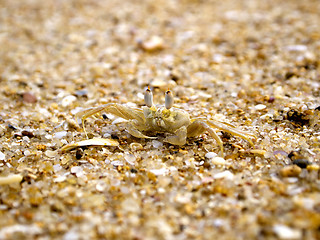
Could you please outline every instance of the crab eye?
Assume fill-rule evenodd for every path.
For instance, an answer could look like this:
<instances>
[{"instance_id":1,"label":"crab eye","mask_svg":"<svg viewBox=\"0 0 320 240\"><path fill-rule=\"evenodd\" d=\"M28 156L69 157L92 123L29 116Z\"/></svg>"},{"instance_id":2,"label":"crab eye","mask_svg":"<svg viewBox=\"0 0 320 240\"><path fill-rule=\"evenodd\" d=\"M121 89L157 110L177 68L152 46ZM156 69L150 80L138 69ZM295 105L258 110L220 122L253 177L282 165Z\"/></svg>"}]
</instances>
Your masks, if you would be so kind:
<instances>
[{"instance_id":1,"label":"crab eye","mask_svg":"<svg viewBox=\"0 0 320 240\"><path fill-rule=\"evenodd\" d=\"M144 97L145 104L149 107L152 107L153 103L153 95L149 87L146 89L146 91Z\"/></svg>"},{"instance_id":2,"label":"crab eye","mask_svg":"<svg viewBox=\"0 0 320 240\"><path fill-rule=\"evenodd\" d=\"M171 91L169 89L167 92L166 90L165 97L165 105L166 109L171 109L169 108L173 107L174 101L174 99Z\"/></svg>"}]
</instances>

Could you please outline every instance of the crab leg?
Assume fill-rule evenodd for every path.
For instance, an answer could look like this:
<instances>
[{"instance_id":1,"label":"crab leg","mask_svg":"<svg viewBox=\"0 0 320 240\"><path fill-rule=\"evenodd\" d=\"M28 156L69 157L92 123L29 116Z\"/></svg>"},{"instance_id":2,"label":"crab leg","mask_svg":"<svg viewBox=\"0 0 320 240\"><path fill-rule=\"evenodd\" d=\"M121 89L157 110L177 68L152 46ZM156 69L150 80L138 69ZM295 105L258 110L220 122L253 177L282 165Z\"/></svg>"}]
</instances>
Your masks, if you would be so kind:
<instances>
[{"instance_id":1,"label":"crab leg","mask_svg":"<svg viewBox=\"0 0 320 240\"><path fill-rule=\"evenodd\" d=\"M239 137L243 139L248 141L252 146L254 145L251 139L252 138L256 139L256 136L252 134L239 130L232 126L228 124L229 125L220 122L209 120L207 120L207 123L211 126L220 130L222 130L231 134Z\"/></svg>"},{"instance_id":2,"label":"crab leg","mask_svg":"<svg viewBox=\"0 0 320 240\"><path fill-rule=\"evenodd\" d=\"M142 138L153 139L157 139L157 137L150 137L145 135L140 131L138 130L138 126L136 126L136 122L135 120L131 120L129 124L126 127L127 132L133 136L137 138ZM140 127L141 129L141 126Z\"/></svg>"},{"instance_id":3,"label":"crab leg","mask_svg":"<svg viewBox=\"0 0 320 240\"><path fill-rule=\"evenodd\" d=\"M127 120L131 120L133 119L142 124L145 122L143 111L139 109L132 109L128 107L115 103L110 103L108 104L102 105L97 107L89 108L79 112L76 115L76 119L81 119L83 129L87 137L88 138L84 123L87 118L102 111L105 111L119 117L123 118Z\"/></svg>"},{"instance_id":4,"label":"crab leg","mask_svg":"<svg viewBox=\"0 0 320 240\"><path fill-rule=\"evenodd\" d=\"M188 137L194 137L199 135L206 131L208 131L211 137L212 137L215 139L219 146L220 147L221 155L223 155L224 148L223 147L223 143L221 139L213 129L205 122L199 119L196 120L190 124L187 130L188 130Z\"/></svg>"}]
</instances>

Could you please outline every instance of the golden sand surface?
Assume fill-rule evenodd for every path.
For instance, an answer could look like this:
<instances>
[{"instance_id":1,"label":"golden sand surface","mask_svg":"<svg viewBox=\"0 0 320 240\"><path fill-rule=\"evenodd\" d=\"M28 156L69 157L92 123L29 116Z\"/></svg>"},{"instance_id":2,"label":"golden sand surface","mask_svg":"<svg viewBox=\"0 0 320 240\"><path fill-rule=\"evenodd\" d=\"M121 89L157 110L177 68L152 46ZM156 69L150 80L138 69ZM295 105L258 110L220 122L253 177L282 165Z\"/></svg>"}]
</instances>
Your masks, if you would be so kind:
<instances>
[{"instance_id":1,"label":"golden sand surface","mask_svg":"<svg viewBox=\"0 0 320 240\"><path fill-rule=\"evenodd\" d=\"M316 0L272 0L268 1L250 0L168 0L146 1L86 0L30 0L22 1L0 0L0 239L264 239L320 239L320 177L319 168L320 146L319 122L320 70L320 2ZM85 140L85 135L75 119L75 114L83 109L109 103L116 103L138 108L144 106L144 91L148 85L153 90L155 104L164 104L164 93L169 87L175 96L175 107L186 110L192 118L203 117L234 125L237 129L255 134L257 138L252 147L247 141L223 131L217 131L224 144L224 155L219 154L219 147L213 138L206 133L187 141L184 146L174 146L163 141L165 133L150 133L158 139L141 139L131 136L126 130L126 122L106 112L88 118L85 123L89 138L106 138L120 146L85 146L65 152L60 151L63 146Z\"/></svg>"}]
</instances>

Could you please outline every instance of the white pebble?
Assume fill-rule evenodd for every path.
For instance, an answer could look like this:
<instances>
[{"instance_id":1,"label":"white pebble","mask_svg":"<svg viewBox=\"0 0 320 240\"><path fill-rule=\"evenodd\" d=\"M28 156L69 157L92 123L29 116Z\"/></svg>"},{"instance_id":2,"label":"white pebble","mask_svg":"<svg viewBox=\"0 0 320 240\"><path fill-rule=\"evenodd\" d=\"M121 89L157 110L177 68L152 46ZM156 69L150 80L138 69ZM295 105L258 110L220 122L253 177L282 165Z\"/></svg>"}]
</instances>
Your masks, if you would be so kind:
<instances>
[{"instance_id":1,"label":"white pebble","mask_svg":"<svg viewBox=\"0 0 320 240\"><path fill-rule=\"evenodd\" d=\"M31 153L29 150L25 150L24 152L24 156L28 156L32 154Z\"/></svg>"},{"instance_id":2,"label":"white pebble","mask_svg":"<svg viewBox=\"0 0 320 240\"><path fill-rule=\"evenodd\" d=\"M225 223L226 225L225 220L221 219L216 219L213 221L213 225L216 227L221 227L225 225Z\"/></svg>"},{"instance_id":3,"label":"white pebble","mask_svg":"<svg viewBox=\"0 0 320 240\"><path fill-rule=\"evenodd\" d=\"M48 110L44 108L40 108L39 111L39 112L43 118L44 117L47 118L51 116L51 114Z\"/></svg>"},{"instance_id":4,"label":"white pebble","mask_svg":"<svg viewBox=\"0 0 320 240\"><path fill-rule=\"evenodd\" d=\"M30 225L24 224L26 225L20 224L14 224L16 225L6 226L1 228L0 233L0 239L9 239L16 238L13 236L29 236L30 239L35 238L39 235L43 233L44 230L35 224Z\"/></svg>"},{"instance_id":5,"label":"white pebble","mask_svg":"<svg viewBox=\"0 0 320 240\"><path fill-rule=\"evenodd\" d=\"M302 52L307 51L307 46L305 45L290 45L285 48L289 51L293 51Z\"/></svg>"},{"instance_id":6,"label":"white pebble","mask_svg":"<svg viewBox=\"0 0 320 240\"><path fill-rule=\"evenodd\" d=\"M212 98L212 95L206 93L202 91L201 90L198 94L199 97L206 99Z\"/></svg>"},{"instance_id":7,"label":"white pebble","mask_svg":"<svg viewBox=\"0 0 320 240\"><path fill-rule=\"evenodd\" d=\"M262 110L266 108L266 105L262 104L259 104L255 106L255 109L258 110Z\"/></svg>"},{"instance_id":8,"label":"white pebble","mask_svg":"<svg viewBox=\"0 0 320 240\"><path fill-rule=\"evenodd\" d=\"M133 154L127 153L126 154L125 152L124 157L127 163L131 164L129 165L134 165L135 163L136 158Z\"/></svg>"},{"instance_id":9,"label":"white pebble","mask_svg":"<svg viewBox=\"0 0 320 240\"><path fill-rule=\"evenodd\" d=\"M159 142L161 141L154 140L153 139L152 144L154 148L159 148L163 146L163 143Z\"/></svg>"},{"instance_id":10,"label":"white pebble","mask_svg":"<svg viewBox=\"0 0 320 240\"><path fill-rule=\"evenodd\" d=\"M150 39L142 43L142 45L141 45L144 50L148 51L152 51L161 50L163 47L164 49L164 41L161 37L157 36L152 36Z\"/></svg>"},{"instance_id":11,"label":"white pebble","mask_svg":"<svg viewBox=\"0 0 320 240\"><path fill-rule=\"evenodd\" d=\"M100 192L102 192L106 189L107 185L104 181L99 181L96 186L96 190Z\"/></svg>"},{"instance_id":12,"label":"white pebble","mask_svg":"<svg viewBox=\"0 0 320 240\"><path fill-rule=\"evenodd\" d=\"M71 168L71 173L78 173L82 171L82 167L78 166L75 166Z\"/></svg>"},{"instance_id":13,"label":"white pebble","mask_svg":"<svg viewBox=\"0 0 320 240\"><path fill-rule=\"evenodd\" d=\"M23 138L22 138L24 142L30 142L30 138L27 136L23 136Z\"/></svg>"},{"instance_id":14,"label":"white pebble","mask_svg":"<svg viewBox=\"0 0 320 240\"><path fill-rule=\"evenodd\" d=\"M65 233L63 237L63 240L75 240L80 239L80 234L78 230L74 228L72 228L72 229Z\"/></svg>"},{"instance_id":15,"label":"white pebble","mask_svg":"<svg viewBox=\"0 0 320 240\"><path fill-rule=\"evenodd\" d=\"M212 57L212 61L215 63L222 63L224 60L224 56L221 54L214 54Z\"/></svg>"},{"instance_id":16,"label":"white pebble","mask_svg":"<svg viewBox=\"0 0 320 240\"><path fill-rule=\"evenodd\" d=\"M122 161L116 160L114 161L112 161L111 164L116 167L119 166L123 166L124 165Z\"/></svg>"},{"instance_id":17,"label":"white pebble","mask_svg":"<svg viewBox=\"0 0 320 240\"><path fill-rule=\"evenodd\" d=\"M215 165L225 165L226 161L224 158L220 157L214 157L211 159L211 163Z\"/></svg>"},{"instance_id":18,"label":"white pebble","mask_svg":"<svg viewBox=\"0 0 320 240\"><path fill-rule=\"evenodd\" d=\"M157 189L158 193L162 194L167 192L166 191L164 188L161 187Z\"/></svg>"},{"instance_id":19,"label":"white pebble","mask_svg":"<svg viewBox=\"0 0 320 240\"><path fill-rule=\"evenodd\" d=\"M273 230L280 239L301 239L302 235L300 230L293 229L281 224L277 224L273 226Z\"/></svg>"},{"instance_id":20,"label":"white pebble","mask_svg":"<svg viewBox=\"0 0 320 240\"><path fill-rule=\"evenodd\" d=\"M46 139L50 140L54 137L52 135L48 134L46 134L45 137Z\"/></svg>"},{"instance_id":21,"label":"white pebble","mask_svg":"<svg viewBox=\"0 0 320 240\"><path fill-rule=\"evenodd\" d=\"M53 180L55 181L53 182L62 182L66 180L66 178L67 180L66 175L61 175L63 176L59 176Z\"/></svg>"},{"instance_id":22,"label":"white pebble","mask_svg":"<svg viewBox=\"0 0 320 240\"><path fill-rule=\"evenodd\" d=\"M0 160L5 160L5 154L1 152L0 153Z\"/></svg>"},{"instance_id":23,"label":"white pebble","mask_svg":"<svg viewBox=\"0 0 320 240\"><path fill-rule=\"evenodd\" d=\"M60 164L57 164L53 165L54 172L60 172L58 171L62 170L62 166Z\"/></svg>"},{"instance_id":24,"label":"white pebble","mask_svg":"<svg viewBox=\"0 0 320 240\"><path fill-rule=\"evenodd\" d=\"M205 157L211 159L209 158L213 158L217 156L218 155L214 152L209 152L205 154Z\"/></svg>"},{"instance_id":25,"label":"white pebble","mask_svg":"<svg viewBox=\"0 0 320 240\"><path fill-rule=\"evenodd\" d=\"M61 132L57 132L54 134L54 138L59 139L66 137L67 133L67 131L59 131Z\"/></svg>"},{"instance_id":26,"label":"white pebble","mask_svg":"<svg viewBox=\"0 0 320 240\"><path fill-rule=\"evenodd\" d=\"M75 175L78 177L80 177L85 176L85 172L84 172L82 167L78 166L75 166L71 168L71 173L77 174Z\"/></svg>"},{"instance_id":27,"label":"white pebble","mask_svg":"<svg viewBox=\"0 0 320 240\"><path fill-rule=\"evenodd\" d=\"M234 174L227 170L222 172L221 172L214 175L213 178L216 179L220 179L224 178L230 180L232 180L234 178Z\"/></svg>"},{"instance_id":28,"label":"white pebble","mask_svg":"<svg viewBox=\"0 0 320 240\"><path fill-rule=\"evenodd\" d=\"M75 101L76 101L77 98L75 96L71 95L64 97L61 102L61 105L64 107L66 107L73 103Z\"/></svg>"},{"instance_id":29,"label":"white pebble","mask_svg":"<svg viewBox=\"0 0 320 240\"><path fill-rule=\"evenodd\" d=\"M163 168L159 169L154 169L150 170L150 172L158 176L160 175L164 175L168 173L168 169L166 168Z\"/></svg>"},{"instance_id":30,"label":"white pebble","mask_svg":"<svg viewBox=\"0 0 320 240\"><path fill-rule=\"evenodd\" d=\"M113 125L125 122L126 122L128 121L120 117L116 119L112 122Z\"/></svg>"},{"instance_id":31,"label":"white pebble","mask_svg":"<svg viewBox=\"0 0 320 240\"><path fill-rule=\"evenodd\" d=\"M304 207L304 208L309 210L312 211L314 207L315 203L315 201L313 199L309 198L303 198L295 196L293 199L294 203L300 207Z\"/></svg>"}]
</instances>

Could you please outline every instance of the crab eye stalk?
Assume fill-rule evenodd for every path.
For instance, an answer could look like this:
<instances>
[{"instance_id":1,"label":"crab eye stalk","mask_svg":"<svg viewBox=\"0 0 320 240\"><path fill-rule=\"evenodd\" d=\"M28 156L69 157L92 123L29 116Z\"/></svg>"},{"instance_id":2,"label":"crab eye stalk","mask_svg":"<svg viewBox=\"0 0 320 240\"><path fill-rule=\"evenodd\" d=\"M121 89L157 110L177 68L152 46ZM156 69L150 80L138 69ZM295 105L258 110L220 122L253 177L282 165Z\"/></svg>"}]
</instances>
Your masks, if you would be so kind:
<instances>
[{"instance_id":1,"label":"crab eye stalk","mask_svg":"<svg viewBox=\"0 0 320 240\"><path fill-rule=\"evenodd\" d=\"M166 109L168 109L172 108L174 103L174 99L171 91L169 90L167 90L165 94L165 105Z\"/></svg>"},{"instance_id":2,"label":"crab eye stalk","mask_svg":"<svg viewBox=\"0 0 320 240\"><path fill-rule=\"evenodd\" d=\"M153 95L149 87L146 89L146 91L144 96L144 100L147 107L148 106L149 108L153 106Z\"/></svg>"}]
</instances>

